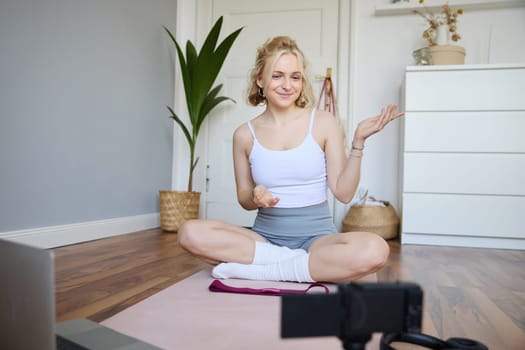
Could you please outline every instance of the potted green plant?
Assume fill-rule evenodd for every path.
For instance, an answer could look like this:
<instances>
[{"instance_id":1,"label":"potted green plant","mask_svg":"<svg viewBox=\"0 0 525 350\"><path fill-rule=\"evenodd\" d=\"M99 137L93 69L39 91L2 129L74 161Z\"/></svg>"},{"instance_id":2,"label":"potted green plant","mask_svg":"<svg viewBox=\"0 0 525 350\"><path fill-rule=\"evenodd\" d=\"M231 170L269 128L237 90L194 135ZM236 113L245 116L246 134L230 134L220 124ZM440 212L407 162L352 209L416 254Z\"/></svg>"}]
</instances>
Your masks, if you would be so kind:
<instances>
[{"instance_id":1,"label":"potted green plant","mask_svg":"<svg viewBox=\"0 0 525 350\"><path fill-rule=\"evenodd\" d=\"M181 129L189 145L190 155L189 174L187 191L160 191L160 206L161 228L166 231L178 231L180 224L187 220L198 217L198 210L200 198L200 192L193 192L193 173L200 157L195 157L195 150L198 136L204 121L212 110L220 103L229 100L235 102L230 97L218 96L223 84L212 87L234 42L243 28L237 29L217 45L223 20L221 16L212 27L198 53L192 41L187 41L185 54L169 29L164 26L165 30L173 42L176 49L182 77L189 120L189 125L186 125L170 106L167 107L171 117Z\"/></svg>"}]
</instances>

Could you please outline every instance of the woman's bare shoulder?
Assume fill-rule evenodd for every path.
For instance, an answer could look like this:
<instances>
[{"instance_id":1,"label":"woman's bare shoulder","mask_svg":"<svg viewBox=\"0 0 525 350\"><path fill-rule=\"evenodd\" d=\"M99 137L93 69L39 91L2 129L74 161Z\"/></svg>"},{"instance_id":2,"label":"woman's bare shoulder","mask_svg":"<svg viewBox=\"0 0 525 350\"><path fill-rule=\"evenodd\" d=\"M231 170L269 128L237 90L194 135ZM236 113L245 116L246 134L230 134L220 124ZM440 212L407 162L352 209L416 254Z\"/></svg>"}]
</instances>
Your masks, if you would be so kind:
<instances>
[{"instance_id":1,"label":"woman's bare shoulder","mask_svg":"<svg viewBox=\"0 0 525 350\"><path fill-rule=\"evenodd\" d=\"M336 118L332 113L324 110L318 109L317 108L315 118L325 122L330 122Z\"/></svg>"},{"instance_id":2,"label":"woman's bare shoulder","mask_svg":"<svg viewBox=\"0 0 525 350\"><path fill-rule=\"evenodd\" d=\"M317 110L316 113L315 121L317 125L316 129L318 129L321 133L326 134L332 134L336 131L341 132L343 131L342 125L338 117L335 116L331 113L327 111L323 110Z\"/></svg>"},{"instance_id":3,"label":"woman's bare shoulder","mask_svg":"<svg viewBox=\"0 0 525 350\"><path fill-rule=\"evenodd\" d=\"M234 142L239 143L246 144L244 145L251 144L253 138L249 129L248 124L247 122L240 124L234 131L233 138Z\"/></svg>"}]
</instances>

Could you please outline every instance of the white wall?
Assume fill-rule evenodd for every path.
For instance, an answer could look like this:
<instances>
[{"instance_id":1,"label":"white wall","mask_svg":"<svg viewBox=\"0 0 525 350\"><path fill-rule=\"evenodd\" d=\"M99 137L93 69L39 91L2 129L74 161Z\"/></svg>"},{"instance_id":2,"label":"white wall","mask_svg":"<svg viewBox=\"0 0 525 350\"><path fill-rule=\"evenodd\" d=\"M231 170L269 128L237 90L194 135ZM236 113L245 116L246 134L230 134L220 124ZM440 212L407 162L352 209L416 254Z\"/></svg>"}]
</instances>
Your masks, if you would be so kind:
<instances>
[{"instance_id":1,"label":"white wall","mask_svg":"<svg viewBox=\"0 0 525 350\"><path fill-rule=\"evenodd\" d=\"M386 16L375 16L374 11L376 4L386 4L391 1L375 1L357 0L356 24L354 23L356 43L355 63L353 120L354 128L360 120L377 114L382 106L392 102L400 102L400 92L403 81L405 66L413 64L411 51L427 45L421 36L426 24L423 18L413 14ZM507 63L525 62L525 46L520 38L525 37L525 7L516 8L466 11L459 19L458 31L463 38L458 44L466 48L466 64ZM369 189L369 194L381 199L391 201L398 209L400 200L399 191L398 168L400 120L387 126L383 132L369 139L366 144L361 182L362 186Z\"/></svg>"}]
</instances>

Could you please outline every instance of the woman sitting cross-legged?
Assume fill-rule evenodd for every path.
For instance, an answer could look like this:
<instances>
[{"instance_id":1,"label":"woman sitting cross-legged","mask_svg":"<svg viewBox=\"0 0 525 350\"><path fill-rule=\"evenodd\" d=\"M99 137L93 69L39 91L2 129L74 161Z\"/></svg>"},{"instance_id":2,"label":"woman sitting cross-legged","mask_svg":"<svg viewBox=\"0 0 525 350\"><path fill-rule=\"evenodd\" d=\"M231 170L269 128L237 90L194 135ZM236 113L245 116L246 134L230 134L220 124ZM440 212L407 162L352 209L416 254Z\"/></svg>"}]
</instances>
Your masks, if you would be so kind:
<instances>
[{"instance_id":1,"label":"woman sitting cross-legged","mask_svg":"<svg viewBox=\"0 0 525 350\"><path fill-rule=\"evenodd\" d=\"M211 274L216 278L235 278L280 281L312 282L317 281L340 283L358 279L379 270L386 262L389 252L388 244L378 235L365 232L337 233L327 201L327 188L340 201L346 203L351 201L359 184L361 163L366 139L381 130L391 121L402 116L395 105L388 105L376 116L363 120L356 128L349 157L345 151L345 134L337 118L327 112L313 108L314 100L312 88L307 76L305 57L292 38L281 36L268 40L258 50L248 89L248 102L254 106L265 104L264 112L235 130L233 138L234 169L238 201L244 209L258 211L252 230L225 222L212 220L189 220L179 228L178 240L185 249L209 263L216 264Z\"/></svg>"}]
</instances>

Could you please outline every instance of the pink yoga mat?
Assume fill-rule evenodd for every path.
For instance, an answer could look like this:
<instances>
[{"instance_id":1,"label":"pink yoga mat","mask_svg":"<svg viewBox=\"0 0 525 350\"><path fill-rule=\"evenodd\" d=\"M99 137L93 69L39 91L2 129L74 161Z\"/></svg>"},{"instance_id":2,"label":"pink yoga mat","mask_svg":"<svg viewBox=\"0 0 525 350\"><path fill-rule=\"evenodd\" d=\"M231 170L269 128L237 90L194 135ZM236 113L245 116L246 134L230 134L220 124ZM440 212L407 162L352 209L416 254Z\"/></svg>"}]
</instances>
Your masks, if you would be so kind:
<instances>
[{"instance_id":1,"label":"pink yoga mat","mask_svg":"<svg viewBox=\"0 0 525 350\"><path fill-rule=\"evenodd\" d=\"M342 350L341 342L335 337L323 337L292 339L280 339L280 297L271 296L247 295L209 292L208 287L213 279L209 270L203 270L125 310L102 322L106 326L167 350L199 350L203 349L224 350L270 350L277 349L290 350L294 349L301 350ZM222 281L230 286L257 288L268 288L305 289L306 284L275 282L253 281L231 279ZM378 335L368 344L367 349L378 349ZM333 292L338 288L331 284L330 288Z\"/></svg>"}]
</instances>

